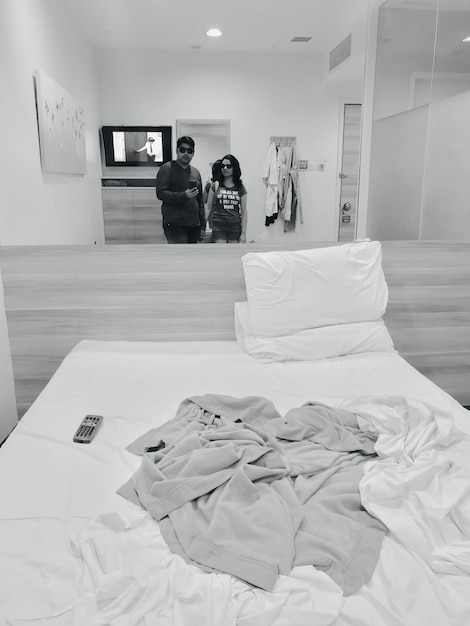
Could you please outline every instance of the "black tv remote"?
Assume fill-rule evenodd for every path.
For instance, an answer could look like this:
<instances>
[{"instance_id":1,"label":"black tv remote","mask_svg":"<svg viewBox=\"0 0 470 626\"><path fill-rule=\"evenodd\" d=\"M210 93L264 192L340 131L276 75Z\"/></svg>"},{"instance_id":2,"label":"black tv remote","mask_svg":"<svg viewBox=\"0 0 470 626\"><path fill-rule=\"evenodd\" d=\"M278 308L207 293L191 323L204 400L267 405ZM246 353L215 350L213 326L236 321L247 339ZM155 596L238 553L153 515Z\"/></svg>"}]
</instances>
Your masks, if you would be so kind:
<instances>
[{"instance_id":1,"label":"black tv remote","mask_svg":"<svg viewBox=\"0 0 470 626\"><path fill-rule=\"evenodd\" d=\"M103 420L103 416L99 415L86 415L80 424L73 438L73 441L79 443L90 443L93 439L97 432L97 431Z\"/></svg>"}]
</instances>

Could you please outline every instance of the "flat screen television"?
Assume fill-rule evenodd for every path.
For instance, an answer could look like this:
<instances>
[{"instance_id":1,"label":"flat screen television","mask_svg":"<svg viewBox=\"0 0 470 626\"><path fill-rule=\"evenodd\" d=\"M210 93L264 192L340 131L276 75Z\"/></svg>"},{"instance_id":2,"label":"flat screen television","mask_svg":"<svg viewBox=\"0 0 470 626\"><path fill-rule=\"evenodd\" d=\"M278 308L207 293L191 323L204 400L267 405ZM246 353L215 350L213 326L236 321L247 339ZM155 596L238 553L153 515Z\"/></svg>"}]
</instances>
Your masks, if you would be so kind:
<instances>
[{"instance_id":1,"label":"flat screen television","mask_svg":"<svg viewBox=\"0 0 470 626\"><path fill-rule=\"evenodd\" d=\"M151 167L158 166L172 159L172 126L103 126L101 130L102 142L106 166L136 166Z\"/></svg>"}]
</instances>

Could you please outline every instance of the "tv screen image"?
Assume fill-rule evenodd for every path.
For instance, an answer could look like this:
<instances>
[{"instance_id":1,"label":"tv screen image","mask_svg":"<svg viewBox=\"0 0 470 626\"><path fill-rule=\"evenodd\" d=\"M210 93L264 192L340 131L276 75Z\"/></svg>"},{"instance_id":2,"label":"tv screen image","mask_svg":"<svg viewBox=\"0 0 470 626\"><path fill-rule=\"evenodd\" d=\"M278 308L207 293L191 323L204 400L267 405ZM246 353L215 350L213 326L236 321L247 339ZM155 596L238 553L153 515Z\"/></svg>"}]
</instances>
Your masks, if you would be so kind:
<instances>
[{"instance_id":1,"label":"tv screen image","mask_svg":"<svg viewBox=\"0 0 470 626\"><path fill-rule=\"evenodd\" d=\"M106 166L157 166L172 159L171 133L171 126L124 126L118 127L102 126L102 137Z\"/></svg>"}]
</instances>

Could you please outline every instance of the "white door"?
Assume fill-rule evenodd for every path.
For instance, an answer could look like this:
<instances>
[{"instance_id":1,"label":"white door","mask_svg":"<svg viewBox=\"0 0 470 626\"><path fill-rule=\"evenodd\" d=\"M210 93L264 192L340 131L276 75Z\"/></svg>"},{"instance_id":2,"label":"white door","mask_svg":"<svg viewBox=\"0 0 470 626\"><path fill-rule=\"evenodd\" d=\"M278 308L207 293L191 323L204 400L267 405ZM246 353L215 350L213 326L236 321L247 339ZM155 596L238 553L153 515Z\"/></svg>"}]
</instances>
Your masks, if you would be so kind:
<instances>
[{"instance_id":1,"label":"white door","mask_svg":"<svg viewBox=\"0 0 470 626\"><path fill-rule=\"evenodd\" d=\"M361 103L345 103L343 105L341 155L339 177L339 208L338 231L338 241L343 242L353 241L355 239L357 210L360 146L361 124Z\"/></svg>"}]
</instances>

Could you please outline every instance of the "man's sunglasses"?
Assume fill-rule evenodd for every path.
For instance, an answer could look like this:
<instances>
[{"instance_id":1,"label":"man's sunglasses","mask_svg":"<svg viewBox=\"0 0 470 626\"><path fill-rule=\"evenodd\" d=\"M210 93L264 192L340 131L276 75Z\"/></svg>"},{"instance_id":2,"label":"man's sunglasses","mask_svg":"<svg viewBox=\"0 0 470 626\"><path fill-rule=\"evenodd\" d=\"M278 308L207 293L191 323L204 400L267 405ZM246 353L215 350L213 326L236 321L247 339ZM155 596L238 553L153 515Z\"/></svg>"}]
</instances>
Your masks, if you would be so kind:
<instances>
[{"instance_id":1,"label":"man's sunglasses","mask_svg":"<svg viewBox=\"0 0 470 626\"><path fill-rule=\"evenodd\" d=\"M179 152L184 153L193 154L194 150L191 148L179 147L178 150Z\"/></svg>"}]
</instances>

